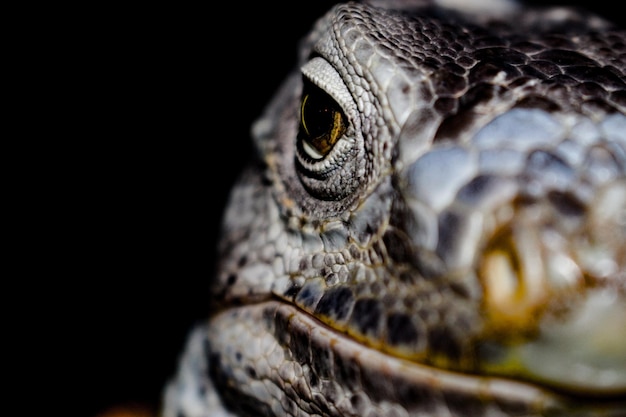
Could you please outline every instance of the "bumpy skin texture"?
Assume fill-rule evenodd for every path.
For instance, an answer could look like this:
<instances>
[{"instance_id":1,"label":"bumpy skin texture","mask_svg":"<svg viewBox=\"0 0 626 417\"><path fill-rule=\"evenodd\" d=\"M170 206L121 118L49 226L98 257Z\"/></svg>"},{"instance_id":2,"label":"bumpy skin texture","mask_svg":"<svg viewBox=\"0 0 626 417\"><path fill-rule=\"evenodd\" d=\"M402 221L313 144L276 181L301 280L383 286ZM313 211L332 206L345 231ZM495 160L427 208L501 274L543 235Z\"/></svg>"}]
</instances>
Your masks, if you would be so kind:
<instances>
[{"instance_id":1,"label":"bumpy skin texture","mask_svg":"<svg viewBox=\"0 0 626 417\"><path fill-rule=\"evenodd\" d=\"M225 214L219 269L213 287L213 315L192 333L178 373L165 390L163 416L617 416L626 413L626 146L626 33L597 18L570 10L506 10L474 15L442 9L423 2L396 2L387 9L383 2L349 3L333 7L301 44L300 62L252 129L258 157L240 177Z\"/></svg>"}]
</instances>

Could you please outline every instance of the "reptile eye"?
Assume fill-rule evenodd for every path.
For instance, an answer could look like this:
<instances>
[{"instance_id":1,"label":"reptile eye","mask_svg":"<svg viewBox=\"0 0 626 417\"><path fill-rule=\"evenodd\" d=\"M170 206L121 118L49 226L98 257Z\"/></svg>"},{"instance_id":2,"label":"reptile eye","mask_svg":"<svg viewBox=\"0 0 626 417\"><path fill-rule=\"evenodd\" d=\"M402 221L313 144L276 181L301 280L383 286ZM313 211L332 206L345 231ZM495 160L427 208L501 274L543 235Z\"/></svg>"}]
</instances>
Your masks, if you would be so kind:
<instances>
[{"instance_id":1,"label":"reptile eye","mask_svg":"<svg viewBox=\"0 0 626 417\"><path fill-rule=\"evenodd\" d=\"M323 158L328 154L335 144L344 134L347 128L347 124L344 113L338 103L321 89L309 82L305 82L303 90L300 112L300 125L298 139L305 153L314 160L318 160Z\"/></svg>"},{"instance_id":2,"label":"reptile eye","mask_svg":"<svg viewBox=\"0 0 626 417\"><path fill-rule=\"evenodd\" d=\"M361 184L364 178L356 172L365 172L366 159L361 157L364 153L363 141L360 129L360 113L351 91L335 67L322 57L315 56L301 67L301 99L298 117L299 128L294 141L294 165L297 175L307 194L315 199L314 207L320 200L331 201L338 201L352 195Z\"/></svg>"}]
</instances>

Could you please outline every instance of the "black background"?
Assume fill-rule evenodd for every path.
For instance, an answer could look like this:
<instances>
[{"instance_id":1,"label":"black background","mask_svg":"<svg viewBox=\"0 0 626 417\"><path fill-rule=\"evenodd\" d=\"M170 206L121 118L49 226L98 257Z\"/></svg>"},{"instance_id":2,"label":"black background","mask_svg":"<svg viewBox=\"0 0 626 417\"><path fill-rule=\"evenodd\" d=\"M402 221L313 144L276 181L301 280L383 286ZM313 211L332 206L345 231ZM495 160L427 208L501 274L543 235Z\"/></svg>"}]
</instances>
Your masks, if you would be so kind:
<instances>
[{"instance_id":1,"label":"black background","mask_svg":"<svg viewBox=\"0 0 626 417\"><path fill-rule=\"evenodd\" d=\"M62 353L57 372L70 377L72 398L79 398L78 415L90 417L117 404L141 404L156 409L163 384L173 373L189 327L206 315L208 283L214 267L219 220L230 187L250 154L249 127L296 60L297 41L333 1L315 1L313 5L244 3L198 6L139 10L107 10L108 21L94 48L101 53L91 93L97 103L88 112L91 126L84 132L85 145L79 149L80 159L66 174L69 181L63 189L72 202L63 208L65 224L57 227L70 243L60 248L62 255L53 264L62 277L60 287L69 296L58 307L70 311L62 320L68 331L56 339ZM617 11L609 12L608 3L594 3L596 10L615 20Z\"/></svg>"}]
</instances>

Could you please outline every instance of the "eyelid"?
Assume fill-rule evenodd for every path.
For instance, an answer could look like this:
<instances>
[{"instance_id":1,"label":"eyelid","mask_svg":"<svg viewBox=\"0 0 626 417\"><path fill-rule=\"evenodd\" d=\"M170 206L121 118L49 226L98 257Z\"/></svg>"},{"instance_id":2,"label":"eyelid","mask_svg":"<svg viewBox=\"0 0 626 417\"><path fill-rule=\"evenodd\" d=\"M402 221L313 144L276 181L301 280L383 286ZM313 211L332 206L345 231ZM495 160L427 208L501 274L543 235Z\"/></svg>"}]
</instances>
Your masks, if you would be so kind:
<instances>
[{"instance_id":1,"label":"eyelid","mask_svg":"<svg viewBox=\"0 0 626 417\"><path fill-rule=\"evenodd\" d=\"M319 87L338 103L346 116L349 116L352 112L356 110L356 105L350 92L337 70L327 61L320 57L314 57L301 68L302 74L315 85Z\"/></svg>"}]
</instances>

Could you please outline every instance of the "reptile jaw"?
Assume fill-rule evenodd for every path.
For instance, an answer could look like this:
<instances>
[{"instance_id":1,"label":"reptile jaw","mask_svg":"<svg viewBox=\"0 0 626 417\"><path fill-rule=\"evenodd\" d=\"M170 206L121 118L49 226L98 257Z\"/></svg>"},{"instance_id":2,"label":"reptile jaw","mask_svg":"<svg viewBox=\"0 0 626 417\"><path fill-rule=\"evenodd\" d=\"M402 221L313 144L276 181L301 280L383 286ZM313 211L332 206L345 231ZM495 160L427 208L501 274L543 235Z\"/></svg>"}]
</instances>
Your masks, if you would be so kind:
<instances>
[{"instance_id":1,"label":"reptile jaw","mask_svg":"<svg viewBox=\"0 0 626 417\"><path fill-rule=\"evenodd\" d=\"M230 401L238 404L250 397L269 405L272 401L289 402L281 396L289 397L308 408L312 402L323 409L334 410L330 415L359 415L357 411L345 411L362 401L374 410L386 410L391 405L412 415L469 415L467 411L481 415L575 416L614 417L623 415L625 409L616 392L614 396L600 398L552 388L547 385L504 376L476 374L445 369L408 360L363 344L284 300L268 300L261 302L228 308L213 316L204 332L209 335L220 335L205 346L208 350L210 375L222 384ZM254 365L255 380L249 380L248 365ZM271 390L275 386L288 386L289 390L281 391Z\"/></svg>"}]
</instances>

